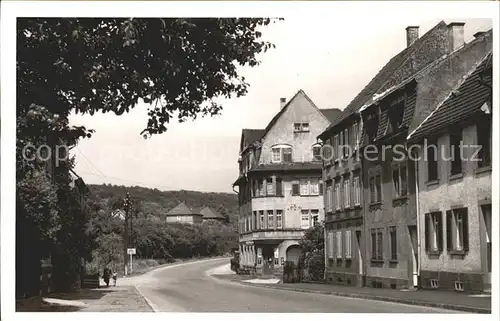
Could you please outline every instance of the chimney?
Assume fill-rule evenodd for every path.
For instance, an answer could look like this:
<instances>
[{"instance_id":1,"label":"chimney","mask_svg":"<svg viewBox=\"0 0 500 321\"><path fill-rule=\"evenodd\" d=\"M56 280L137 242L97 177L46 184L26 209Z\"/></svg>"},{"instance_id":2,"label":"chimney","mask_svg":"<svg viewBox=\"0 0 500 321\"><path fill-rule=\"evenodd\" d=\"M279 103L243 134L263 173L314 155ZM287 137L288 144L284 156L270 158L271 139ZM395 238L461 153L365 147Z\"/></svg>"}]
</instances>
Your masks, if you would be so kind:
<instances>
[{"instance_id":1,"label":"chimney","mask_svg":"<svg viewBox=\"0 0 500 321\"><path fill-rule=\"evenodd\" d=\"M450 47L450 51L452 52L460 48L464 45L464 27L465 23L461 22L453 22L449 24L448 23L449 33Z\"/></svg>"},{"instance_id":2,"label":"chimney","mask_svg":"<svg viewBox=\"0 0 500 321\"><path fill-rule=\"evenodd\" d=\"M480 31L476 32L473 36L474 38L478 38L485 34L485 31Z\"/></svg>"},{"instance_id":3,"label":"chimney","mask_svg":"<svg viewBox=\"0 0 500 321\"><path fill-rule=\"evenodd\" d=\"M407 47L410 47L419 37L419 26L409 26L406 28L407 40Z\"/></svg>"},{"instance_id":4,"label":"chimney","mask_svg":"<svg viewBox=\"0 0 500 321\"><path fill-rule=\"evenodd\" d=\"M280 98L280 111L286 104L286 98Z\"/></svg>"}]
</instances>

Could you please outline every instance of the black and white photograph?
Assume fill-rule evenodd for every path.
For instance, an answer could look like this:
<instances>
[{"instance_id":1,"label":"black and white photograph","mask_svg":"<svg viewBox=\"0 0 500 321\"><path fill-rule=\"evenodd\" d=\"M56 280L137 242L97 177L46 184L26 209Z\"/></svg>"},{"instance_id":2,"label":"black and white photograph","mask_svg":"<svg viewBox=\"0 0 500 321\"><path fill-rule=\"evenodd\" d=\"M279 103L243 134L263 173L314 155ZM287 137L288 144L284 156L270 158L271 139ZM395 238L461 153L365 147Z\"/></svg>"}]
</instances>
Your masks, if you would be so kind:
<instances>
[{"instance_id":1,"label":"black and white photograph","mask_svg":"<svg viewBox=\"0 0 500 321\"><path fill-rule=\"evenodd\" d=\"M333 313L342 318L360 318L369 313L380 319L424 313L429 317L441 318L440 314L462 314L466 317L498 318L499 109L498 41L500 6L498 1L397 2L371 1L177 1L3 1L1 15L1 289L2 320L94 316L85 312L141 312L156 317L156 313L227 313L220 317L241 318L256 312L263 318L276 319L275 313L292 313L291 318L311 317L303 313ZM113 314L95 314L100 318L114 318Z\"/></svg>"}]
</instances>

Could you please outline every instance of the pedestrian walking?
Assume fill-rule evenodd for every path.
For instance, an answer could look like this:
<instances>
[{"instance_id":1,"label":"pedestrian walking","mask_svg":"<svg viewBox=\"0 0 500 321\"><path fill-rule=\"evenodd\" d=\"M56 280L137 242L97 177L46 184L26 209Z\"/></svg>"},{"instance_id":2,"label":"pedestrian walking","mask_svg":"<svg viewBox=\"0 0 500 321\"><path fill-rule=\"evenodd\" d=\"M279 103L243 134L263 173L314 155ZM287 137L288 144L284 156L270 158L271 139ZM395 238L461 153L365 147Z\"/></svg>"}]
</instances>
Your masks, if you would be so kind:
<instances>
[{"instance_id":1,"label":"pedestrian walking","mask_svg":"<svg viewBox=\"0 0 500 321\"><path fill-rule=\"evenodd\" d=\"M109 268L107 267L105 267L103 273L103 279L106 284L107 287L109 287L110 277L111 272Z\"/></svg>"},{"instance_id":2,"label":"pedestrian walking","mask_svg":"<svg viewBox=\"0 0 500 321\"><path fill-rule=\"evenodd\" d=\"M116 286L117 280L117 275L116 271L113 271L112 277L113 279L113 285Z\"/></svg>"}]
</instances>

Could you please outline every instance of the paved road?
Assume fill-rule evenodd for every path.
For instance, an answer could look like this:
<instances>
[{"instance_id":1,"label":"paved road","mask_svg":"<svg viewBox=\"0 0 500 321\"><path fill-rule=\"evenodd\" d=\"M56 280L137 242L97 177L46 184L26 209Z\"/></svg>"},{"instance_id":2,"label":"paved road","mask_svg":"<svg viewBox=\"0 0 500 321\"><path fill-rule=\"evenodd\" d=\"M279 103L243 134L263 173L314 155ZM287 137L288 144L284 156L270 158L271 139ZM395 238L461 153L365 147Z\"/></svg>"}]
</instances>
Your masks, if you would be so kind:
<instances>
[{"instance_id":1,"label":"paved road","mask_svg":"<svg viewBox=\"0 0 500 321\"><path fill-rule=\"evenodd\" d=\"M139 290L152 304L158 312L231 312L240 313L244 312L259 313L299 312L306 313L310 312L325 313L331 312L342 313L452 313L452 311L377 301L338 297L327 295L295 292L248 286L232 282L219 280L207 274L207 271L221 266L230 260L226 258L214 260L190 263L158 269L147 274L128 279L122 279L120 283L135 284Z\"/></svg>"}]
</instances>

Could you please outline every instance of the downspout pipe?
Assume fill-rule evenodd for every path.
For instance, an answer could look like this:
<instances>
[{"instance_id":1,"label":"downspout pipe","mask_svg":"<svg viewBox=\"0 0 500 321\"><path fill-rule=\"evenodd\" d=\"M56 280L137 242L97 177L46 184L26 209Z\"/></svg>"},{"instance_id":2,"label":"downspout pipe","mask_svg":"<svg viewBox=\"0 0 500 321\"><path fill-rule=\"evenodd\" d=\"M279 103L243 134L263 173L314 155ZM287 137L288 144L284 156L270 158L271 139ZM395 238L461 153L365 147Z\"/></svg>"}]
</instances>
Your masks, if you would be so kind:
<instances>
[{"instance_id":1,"label":"downspout pipe","mask_svg":"<svg viewBox=\"0 0 500 321\"><path fill-rule=\"evenodd\" d=\"M413 161L415 165L415 189L416 201L417 223L417 261L417 283L419 287L420 285L421 260L421 253L422 255L421 246L421 225L420 221L421 215L420 216L419 197L419 168L418 153L413 151Z\"/></svg>"}]
</instances>

